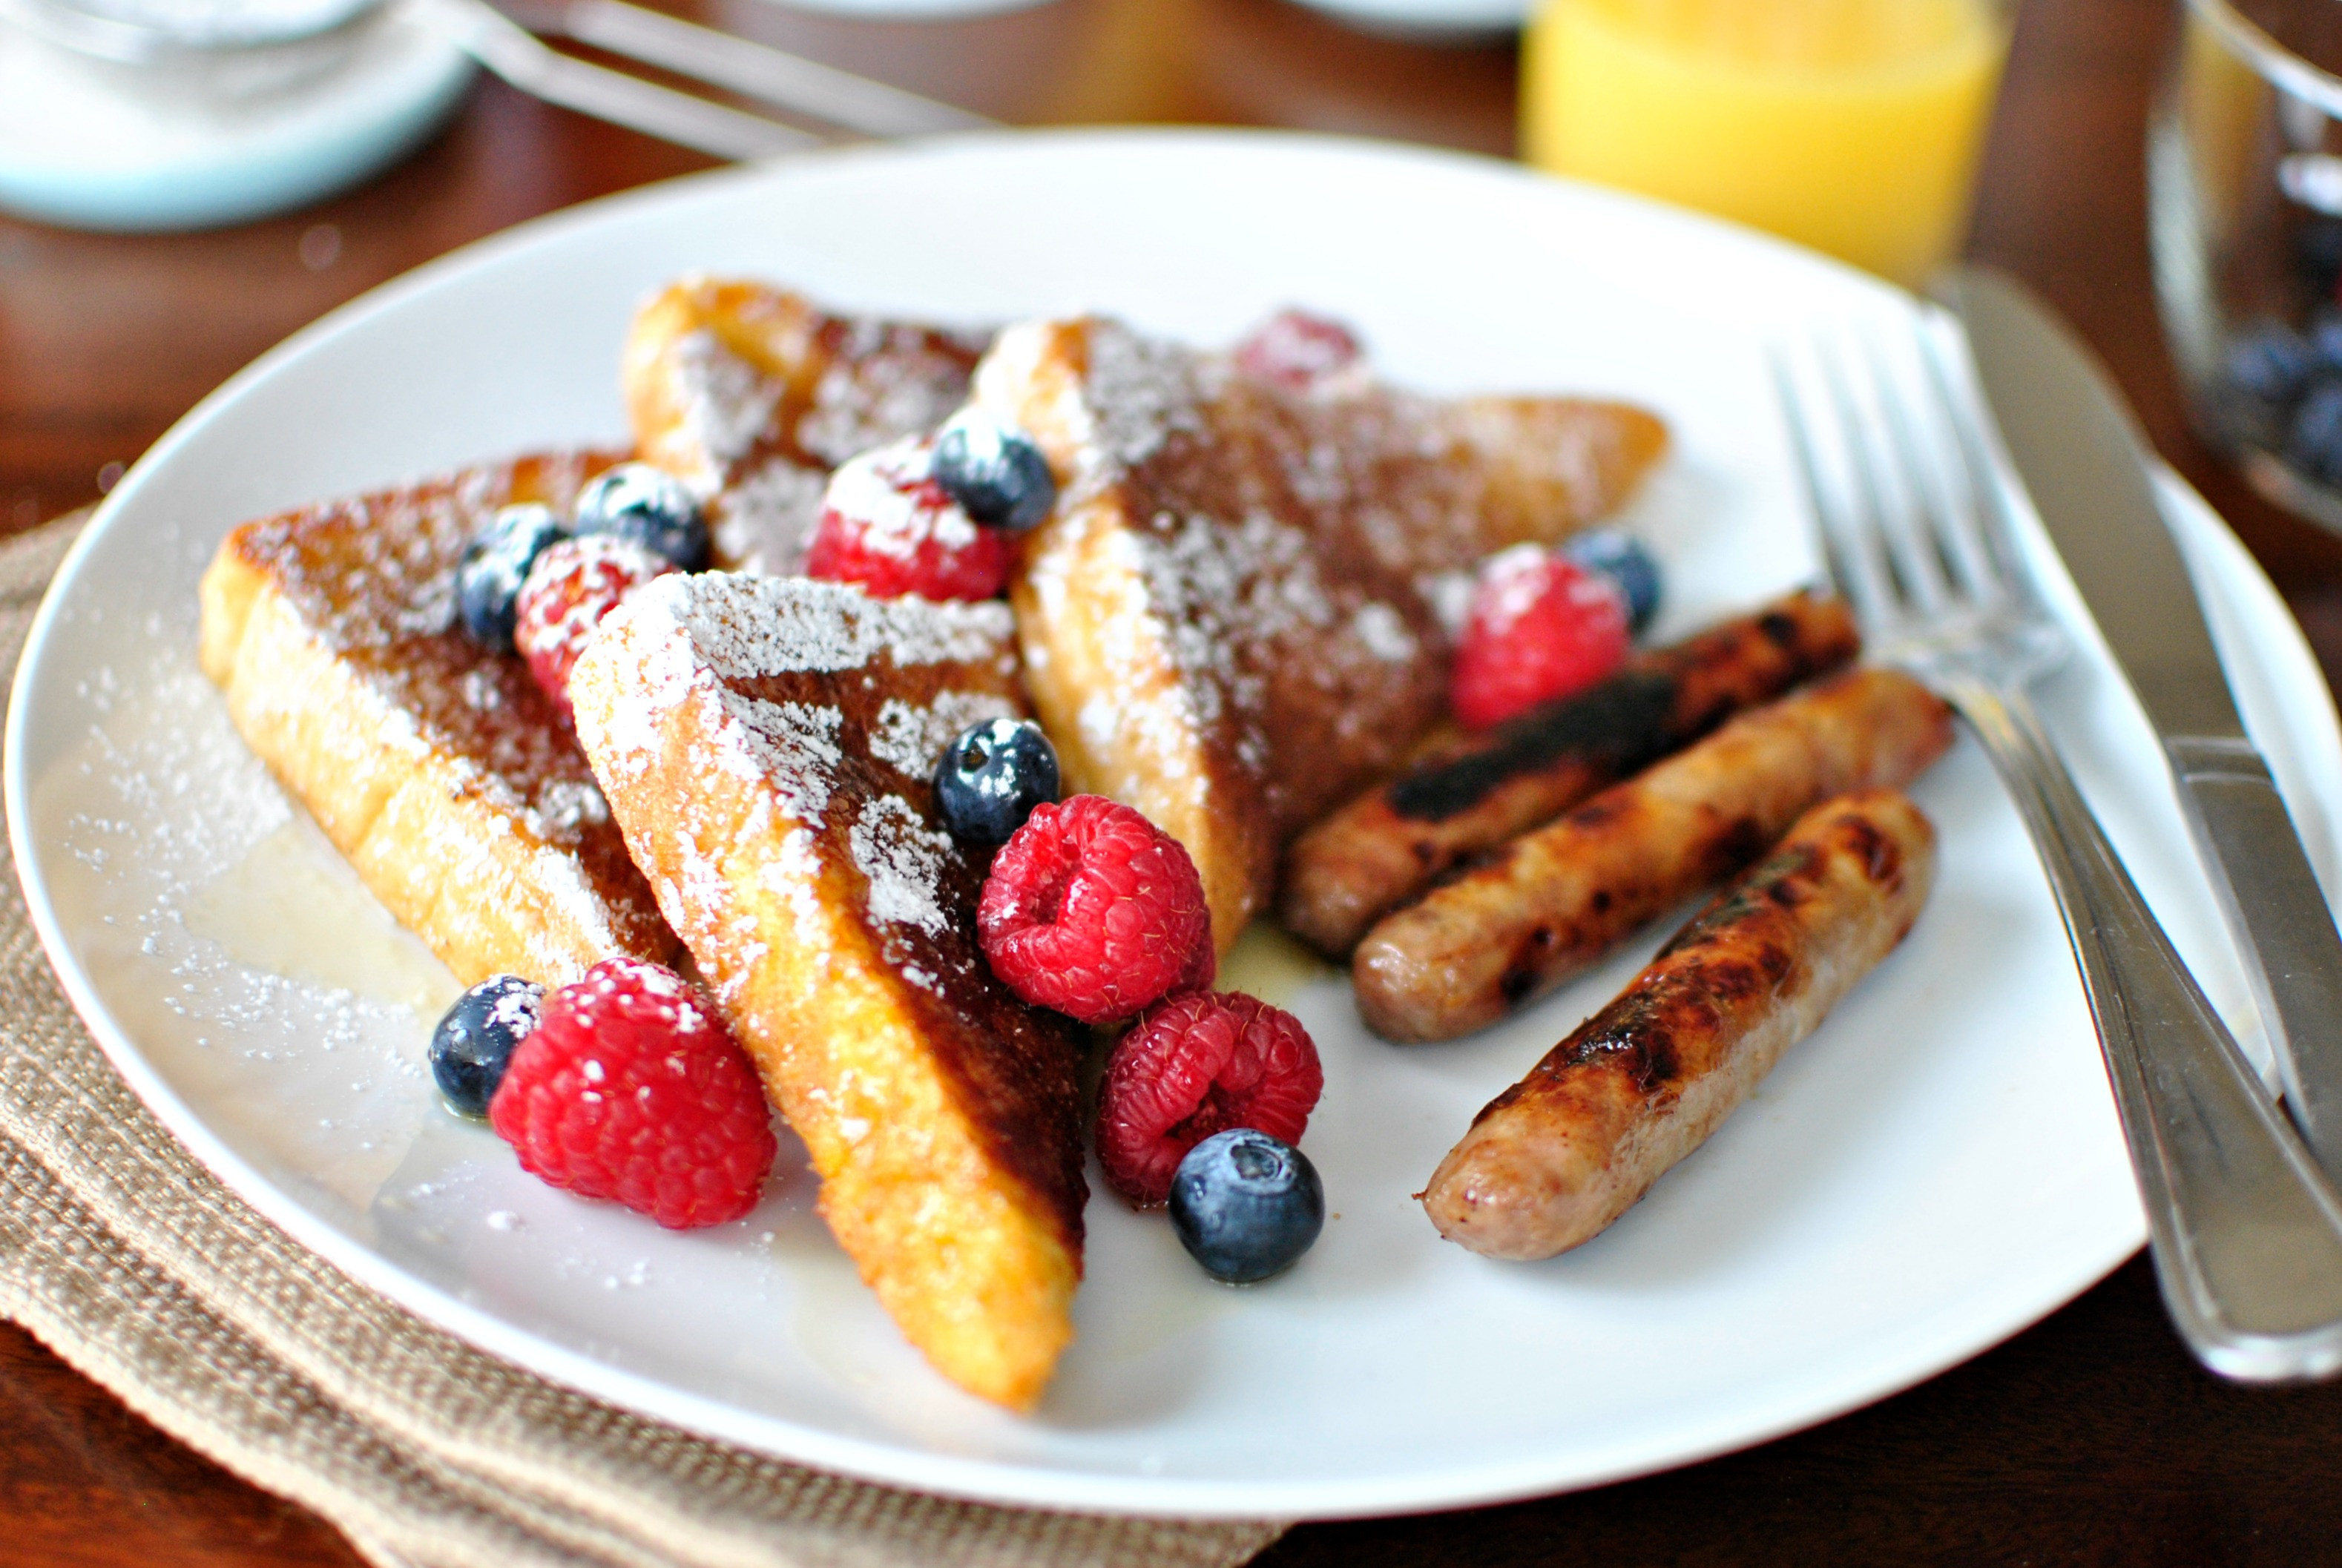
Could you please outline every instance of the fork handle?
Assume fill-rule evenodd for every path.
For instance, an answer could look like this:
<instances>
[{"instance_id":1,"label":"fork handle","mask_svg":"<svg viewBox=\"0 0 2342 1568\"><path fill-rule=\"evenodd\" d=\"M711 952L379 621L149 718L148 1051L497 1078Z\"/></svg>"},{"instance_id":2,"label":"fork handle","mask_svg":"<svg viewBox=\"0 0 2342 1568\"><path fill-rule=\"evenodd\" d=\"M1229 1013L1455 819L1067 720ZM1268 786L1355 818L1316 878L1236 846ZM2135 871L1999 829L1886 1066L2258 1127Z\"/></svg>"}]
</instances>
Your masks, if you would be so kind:
<instances>
[{"instance_id":1,"label":"fork handle","mask_svg":"<svg viewBox=\"0 0 2342 1568\"><path fill-rule=\"evenodd\" d=\"M2190 974L2111 847L2024 694L1959 681L1944 692L1977 734L2016 800L2045 866L2082 977L2142 1197L2161 1292L2180 1334L2208 1368L2239 1381L2273 1382L2320 1377L2342 1369L2342 1206Z\"/></svg>"}]
</instances>

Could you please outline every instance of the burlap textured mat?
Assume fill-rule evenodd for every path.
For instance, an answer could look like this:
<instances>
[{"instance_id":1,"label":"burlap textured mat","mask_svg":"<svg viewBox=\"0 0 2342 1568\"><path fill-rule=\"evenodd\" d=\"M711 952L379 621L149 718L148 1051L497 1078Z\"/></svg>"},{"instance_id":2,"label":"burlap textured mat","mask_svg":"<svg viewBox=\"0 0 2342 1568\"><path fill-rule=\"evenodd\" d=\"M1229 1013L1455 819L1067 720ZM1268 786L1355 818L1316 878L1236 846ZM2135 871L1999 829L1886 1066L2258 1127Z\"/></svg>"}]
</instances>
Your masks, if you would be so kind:
<instances>
[{"instance_id":1,"label":"burlap textured mat","mask_svg":"<svg viewBox=\"0 0 2342 1568\"><path fill-rule=\"evenodd\" d=\"M215 1181L152 1117L115 1074L62 994L30 924L11 860L0 885L0 1310L165 1431L261 1486L318 1512L385 1568L562 1568L657 1564L869 1568L950 1563L997 1568L1218 1568L1245 1562L1281 1533L1279 1524L1138 1520L992 1508L862 1483L731 1449L614 1409L516 1370L426 1325L296 1246ZM73 517L0 544L0 670L13 671L35 604L79 524Z\"/></svg>"}]
</instances>

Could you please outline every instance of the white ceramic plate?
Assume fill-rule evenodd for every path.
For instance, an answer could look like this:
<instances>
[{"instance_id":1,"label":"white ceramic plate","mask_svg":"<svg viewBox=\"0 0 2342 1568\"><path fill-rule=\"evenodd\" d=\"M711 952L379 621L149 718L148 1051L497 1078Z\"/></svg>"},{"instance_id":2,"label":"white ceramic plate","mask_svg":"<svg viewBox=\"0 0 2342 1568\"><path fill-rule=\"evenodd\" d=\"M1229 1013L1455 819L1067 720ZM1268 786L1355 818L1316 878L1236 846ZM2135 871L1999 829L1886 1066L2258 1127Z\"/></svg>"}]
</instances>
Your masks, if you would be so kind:
<instances>
[{"instance_id":1,"label":"white ceramic plate","mask_svg":"<svg viewBox=\"0 0 2342 1568\"><path fill-rule=\"evenodd\" d=\"M1818 321L1903 325L1907 300L1837 265L1701 219L1478 160L1338 142L1204 132L1003 135L836 154L651 189L528 225L419 271L304 332L205 402L131 471L60 576L35 633L10 718L5 802L37 923L76 1002L141 1095L225 1182L304 1242L428 1319L546 1375L654 1415L803 1461L921 1488L1056 1507L1298 1517L1416 1510L1580 1486L1689 1461L1807 1424L1929 1376L2056 1308L2140 1244L2143 1230L2083 1005L2033 854L1977 752L1965 742L1916 791L1943 831L1941 886L1915 934L1713 1140L1596 1243L1536 1266L1490 1263L1438 1240L1410 1197L1476 1109L1624 983L1662 933L1507 1025L1465 1043L1399 1050L1364 1034L1343 982L1248 955L1256 983L1301 1014L1326 1056L1328 1088L1306 1138L1337 1217L1291 1275L1244 1292L1210 1284L1161 1221L1095 1197L1079 1333L1039 1415L1014 1418L953 1391L906 1347L810 1212L811 1183L790 1160L749 1222L686 1236L536 1184L490 1134L440 1110L419 1060L448 976L380 911L244 750L194 663L196 577L232 524L275 508L519 449L620 434L615 364L631 306L657 283L692 267L785 279L837 304L972 322L1096 306L1200 342L1225 342L1275 306L1300 300L1357 322L1390 376L1432 389L1600 389L1663 409L1680 449L1630 514L1670 574L1664 636L1809 577L1812 567L1762 348ZM2045 688L2049 716L2130 863L2227 1015L2258 1033L2143 723L2085 626L2087 656ZM2317 669L2277 597L2216 518L2172 492L2245 704L2331 883L2342 747Z\"/></svg>"}]
</instances>

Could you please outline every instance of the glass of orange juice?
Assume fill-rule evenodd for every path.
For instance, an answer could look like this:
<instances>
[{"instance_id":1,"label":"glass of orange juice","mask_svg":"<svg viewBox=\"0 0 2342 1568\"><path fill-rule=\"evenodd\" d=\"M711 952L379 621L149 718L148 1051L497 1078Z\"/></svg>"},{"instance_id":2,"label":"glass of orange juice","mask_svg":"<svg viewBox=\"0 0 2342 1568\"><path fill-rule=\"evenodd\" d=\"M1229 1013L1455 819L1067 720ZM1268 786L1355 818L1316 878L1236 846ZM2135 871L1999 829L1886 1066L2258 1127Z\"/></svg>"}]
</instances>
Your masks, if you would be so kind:
<instances>
[{"instance_id":1,"label":"glass of orange juice","mask_svg":"<svg viewBox=\"0 0 2342 1568\"><path fill-rule=\"evenodd\" d=\"M2009 21L2005 0L1543 0L1524 47L1522 117L1523 155L1538 166L1656 195L1762 227L1911 285L1949 257L1964 237L1974 174L2007 52Z\"/></svg>"}]
</instances>

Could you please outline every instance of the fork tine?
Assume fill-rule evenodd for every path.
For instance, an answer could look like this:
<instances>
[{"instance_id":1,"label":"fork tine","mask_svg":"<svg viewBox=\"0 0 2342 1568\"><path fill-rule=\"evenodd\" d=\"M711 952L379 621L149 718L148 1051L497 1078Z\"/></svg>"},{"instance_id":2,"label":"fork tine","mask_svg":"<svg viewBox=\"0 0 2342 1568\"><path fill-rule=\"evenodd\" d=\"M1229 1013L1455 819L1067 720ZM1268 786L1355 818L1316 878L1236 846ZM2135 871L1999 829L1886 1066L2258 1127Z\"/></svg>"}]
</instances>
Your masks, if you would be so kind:
<instances>
[{"instance_id":1,"label":"fork tine","mask_svg":"<svg viewBox=\"0 0 2342 1568\"><path fill-rule=\"evenodd\" d=\"M1915 325L1920 354L1937 414L1953 433L1958 483L1969 504L1955 509L1961 548L1977 579L1979 599L2031 607L2037 604L2030 574L2017 554L2006 501L1986 449L1981 426L1970 404L1955 390L1940 337L1922 320Z\"/></svg>"},{"instance_id":2,"label":"fork tine","mask_svg":"<svg viewBox=\"0 0 2342 1568\"><path fill-rule=\"evenodd\" d=\"M1768 351L1767 359L1811 519L1834 587L1851 604L1860 624L1875 629L1896 620L1896 596L1885 583L1883 570L1873 554L1861 546L1861 529L1850 527L1842 509L1834 503L1823 477L1822 464L1788 359L1777 345Z\"/></svg>"},{"instance_id":3,"label":"fork tine","mask_svg":"<svg viewBox=\"0 0 2342 1568\"><path fill-rule=\"evenodd\" d=\"M1889 487L1873 434L1874 421L1857 399L1837 351L1820 353L1823 375L1847 446L1857 512L1855 525L1867 539L1871 552L1881 561L1897 598L1927 616L1939 612L1944 604L1940 581L1929 576L1921 555L1909 545L1910 528L1897 524L1901 510L1889 500ZM1892 403L1891 394L1882 383L1872 387L1876 401Z\"/></svg>"},{"instance_id":4,"label":"fork tine","mask_svg":"<svg viewBox=\"0 0 2342 1568\"><path fill-rule=\"evenodd\" d=\"M1906 575L1917 585L1920 601L1931 610L1942 610L1957 597L1974 597L1972 574L1964 570L1953 535L1958 532L1959 507L1945 496L1940 466L1931 454L1940 450L1940 443L1925 439L1914 422L1909 398L1897 391L1898 379L1887 364L1876 334L1865 329L1859 336L1887 434L1887 445L1893 454L1903 502L1895 539Z\"/></svg>"}]
</instances>

